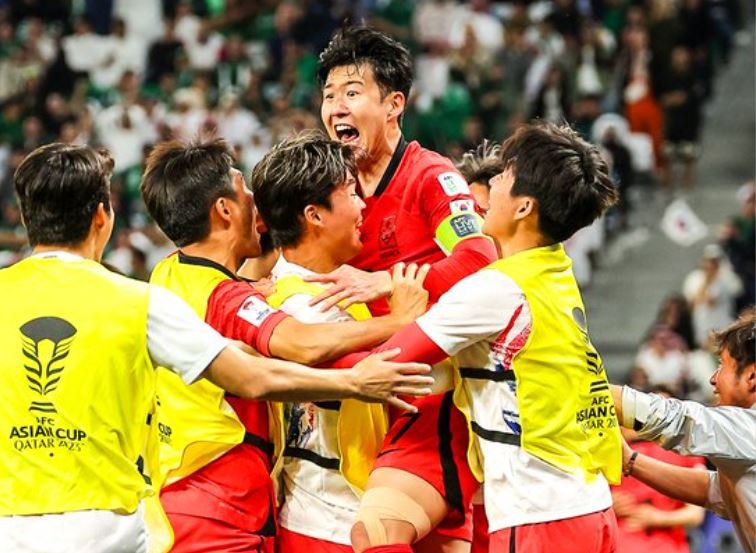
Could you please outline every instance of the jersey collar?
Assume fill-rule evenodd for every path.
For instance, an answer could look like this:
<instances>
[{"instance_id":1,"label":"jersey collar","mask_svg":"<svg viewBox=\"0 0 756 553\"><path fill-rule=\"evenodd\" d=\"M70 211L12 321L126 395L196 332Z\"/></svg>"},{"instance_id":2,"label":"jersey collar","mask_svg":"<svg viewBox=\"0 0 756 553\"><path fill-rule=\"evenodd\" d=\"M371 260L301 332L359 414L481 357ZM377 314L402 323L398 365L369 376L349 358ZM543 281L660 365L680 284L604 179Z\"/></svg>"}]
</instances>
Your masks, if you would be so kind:
<instances>
[{"instance_id":1,"label":"jersey collar","mask_svg":"<svg viewBox=\"0 0 756 553\"><path fill-rule=\"evenodd\" d=\"M376 197L380 196L388 186L394 175L402 159L407 147L407 143L402 134L396 149L392 155L390 162L379 183L373 195Z\"/></svg>"},{"instance_id":2,"label":"jersey collar","mask_svg":"<svg viewBox=\"0 0 756 553\"><path fill-rule=\"evenodd\" d=\"M179 263L206 267L214 269L234 280L242 280L226 267L212 260L206 258L188 255L179 250L177 251Z\"/></svg>"}]
</instances>

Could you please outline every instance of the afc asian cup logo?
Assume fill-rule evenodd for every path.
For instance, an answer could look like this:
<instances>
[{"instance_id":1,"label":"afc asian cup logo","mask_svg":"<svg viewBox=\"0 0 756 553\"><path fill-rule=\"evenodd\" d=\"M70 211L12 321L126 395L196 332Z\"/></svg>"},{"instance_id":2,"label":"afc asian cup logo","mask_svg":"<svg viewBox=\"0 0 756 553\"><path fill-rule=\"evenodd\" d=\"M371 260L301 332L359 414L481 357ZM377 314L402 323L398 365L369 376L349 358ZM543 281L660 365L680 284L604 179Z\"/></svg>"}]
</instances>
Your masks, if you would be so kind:
<instances>
[{"instance_id":1,"label":"afc asian cup logo","mask_svg":"<svg viewBox=\"0 0 756 553\"><path fill-rule=\"evenodd\" d=\"M22 353L24 357L24 367L29 388L40 397L40 401L32 401L29 410L45 413L53 413L57 412L49 396L57 388L64 369L64 361L68 357L71 345L77 330L72 324L65 320L57 317L40 317L27 322L20 327L22 338Z\"/></svg>"}]
</instances>

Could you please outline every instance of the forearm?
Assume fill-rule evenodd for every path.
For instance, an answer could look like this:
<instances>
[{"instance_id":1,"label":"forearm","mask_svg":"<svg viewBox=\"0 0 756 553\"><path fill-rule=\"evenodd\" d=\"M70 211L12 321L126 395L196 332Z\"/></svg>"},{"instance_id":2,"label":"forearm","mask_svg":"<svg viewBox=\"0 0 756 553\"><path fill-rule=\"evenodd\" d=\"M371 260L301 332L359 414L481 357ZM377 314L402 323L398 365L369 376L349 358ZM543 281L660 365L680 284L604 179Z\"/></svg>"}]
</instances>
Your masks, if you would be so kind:
<instances>
[{"instance_id":1,"label":"forearm","mask_svg":"<svg viewBox=\"0 0 756 553\"><path fill-rule=\"evenodd\" d=\"M318 365L354 351L369 349L385 341L408 322L402 317L394 314L361 321L351 321L335 323L311 324L302 324L293 319L285 321L278 325L271 336L269 347L273 356L308 365Z\"/></svg>"},{"instance_id":2,"label":"forearm","mask_svg":"<svg viewBox=\"0 0 756 553\"><path fill-rule=\"evenodd\" d=\"M226 347L216 358L205 371L204 377L232 394L249 399L262 400L291 401L307 400L311 401L332 400L354 397L357 393L357 387L350 371L314 369L290 362L260 357L251 357L234 347Z\"/></svg>"},{"instance_id":3,"label":"forearm","mask_svg":"<svg viewBox=\"0 0 756 553\"><path fill-rule=\"evenodd\" d=\"M667 496L702 507L706 505L708 495L709 477L707 470L681 467L665 463L643 454L638 454L633 462L631 475L642 482ZM623 463L627 469L627 457Z\"/></svg>"},{"instance_id":4,"label":"forearm","mask_svg":"<svg viewBox=\"0 0 756 553\"><path fill-rule=\"evenodd\" d=\"M705 514L705 510L703 506L696 505L688 502L686 505L678 509L672 511L660 510L659 515L656 521L655 527L695 527L700 525L703 521Z\"/></svg>"},{"instance_id":5,"label":"forearm","mask_svg":"<svg viewBox=\"0 0 756 553\"><path fill-rule=\"evenodd\" d=\"M706 407L695 402L665 398L652 394L645 394L624 386L621 397L621 407L617 412L623 426L637 430L640 437L658 442L664 447L686 455L698 455L719 459L749 461L756 457L756 443L752 440L744 440L743 436L753 436L756 432L756 411L734 407Z\"/></svg>"},{"instance_id":6,"label":"forearm","mask_svg":"<svg viewBox=\"0 0 756 553\"><path fill-rule=\"evenodd\" d=\"M437 262L432 265L424 284L425 289L430 293L430 301L434 302L455 284L465 277L488 265L497 259L496 249L490 239L482 237L471 237L459 243L449 256Z\"/></svg>"}]
</instances>

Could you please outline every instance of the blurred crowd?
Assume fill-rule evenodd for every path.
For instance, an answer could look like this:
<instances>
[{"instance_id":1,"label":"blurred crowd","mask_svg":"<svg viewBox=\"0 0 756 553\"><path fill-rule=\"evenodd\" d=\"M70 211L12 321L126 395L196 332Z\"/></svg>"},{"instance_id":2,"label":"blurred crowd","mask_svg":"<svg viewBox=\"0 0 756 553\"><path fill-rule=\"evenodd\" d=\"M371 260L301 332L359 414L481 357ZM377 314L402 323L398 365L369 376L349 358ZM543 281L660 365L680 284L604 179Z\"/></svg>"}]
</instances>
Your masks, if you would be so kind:
<instances>
[{"instance_id":1,"label":"blurred crowd","mask_svg":"<svg viewBox=\"0 0 756 553\"><path fill-rule=\"evenodd\" d=\"M118 226L107 259L123 272L142 278L170 245L149 222L138 193L143 158L155 142L172 137L190 139L198 134L218 132L235 146L239 168L247 172L275 142L293 131L319 126L320 91L316 78L317 56L343 22L365 22L395 36L409 47L415 56L416 82L403 123L406 136L457 159L484 139L503 140L518 123L535 117L569 122L589 138L603 145L623 194L623 203L611 219L574 244L575 255L587 255L602 243L604 227L623 228L632 205L628 192L639 177L650 176L663 185L672 184L675 161L682 161L681 182L690 187L700 134L702 104L713 94L715 67L727 62L741 20L739 0L568 0L511 2L431 0L259 0L0 0L0 266L21 256L25 243L12 191L12 171L30 150L49 141L99 144L112 151L117 165L113 185Z\"/></svg>"}]
</instances>

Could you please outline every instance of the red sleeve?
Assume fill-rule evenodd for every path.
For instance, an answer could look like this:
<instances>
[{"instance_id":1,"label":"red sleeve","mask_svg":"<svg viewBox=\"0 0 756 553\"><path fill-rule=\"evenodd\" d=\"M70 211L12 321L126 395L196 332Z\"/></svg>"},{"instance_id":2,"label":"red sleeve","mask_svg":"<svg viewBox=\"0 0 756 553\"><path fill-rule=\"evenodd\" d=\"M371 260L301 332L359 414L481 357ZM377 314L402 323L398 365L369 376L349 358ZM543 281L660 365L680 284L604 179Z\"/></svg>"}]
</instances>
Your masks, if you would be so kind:
<instances>
[{"instance_id":1,"label":"red sleeve","mask_svg":"<svg viewBox=\"0 0 756 553\"><path fill-rule=\"evenodd\" d=\"M423 332L417 324L414 323L405 327L383 344L368 352L359 352L347 355L334 361L329 362L325 366L337 368L350 368L370 354L388 350L399 347L402 351L391 361L402 362L416 362L434 364L446 359L448 355Z\"/></svg>"},{"instance_id":2,"label":"red sleeve","mask_svg":"<svg viewBox=\"0 0 756 553\"><path fill-rule=\"evenodd\" d=\"M259 353L265 356L270 356L269 346L270 338L275 328L288 315L275 309L267 304L264 297L253 288L248 282L228 280L217 286L209 298L205 321L227 338L241 341L256 349Z\"/></svg>"},{"instance_id":3,"label":"red sleeve","mask_svg":"<svg viewBox=\"0 0 756 553\"><path fill-rule=\"evenodd\" d=\"M489 239L482 237L471 237L461 242L456 246L451 255L433 264L426 278L424 285L430 296L430 301L434 302L460 280L474 273L493 262L497 259L496 249Z\"/></svg>"},{"instance_id":4,"label":"red sleeve","mask_svg":"<svg viewBox=\"0 0 756 553\"><path fill-rule=\"evenodd\" d=\"M452 167L441 164L435 164L424 170L420 201L434 232L453 214L459 214L477 212L482 215L469 190L469 186L459 172ZM454 246L449 256L433 264L424 284L429 293L431 303L436 302L438 298L461 279L488 265L497 259L497 252L492 242L480 233L480 229L463 239Z\"/></svg>"}]
</instances>

